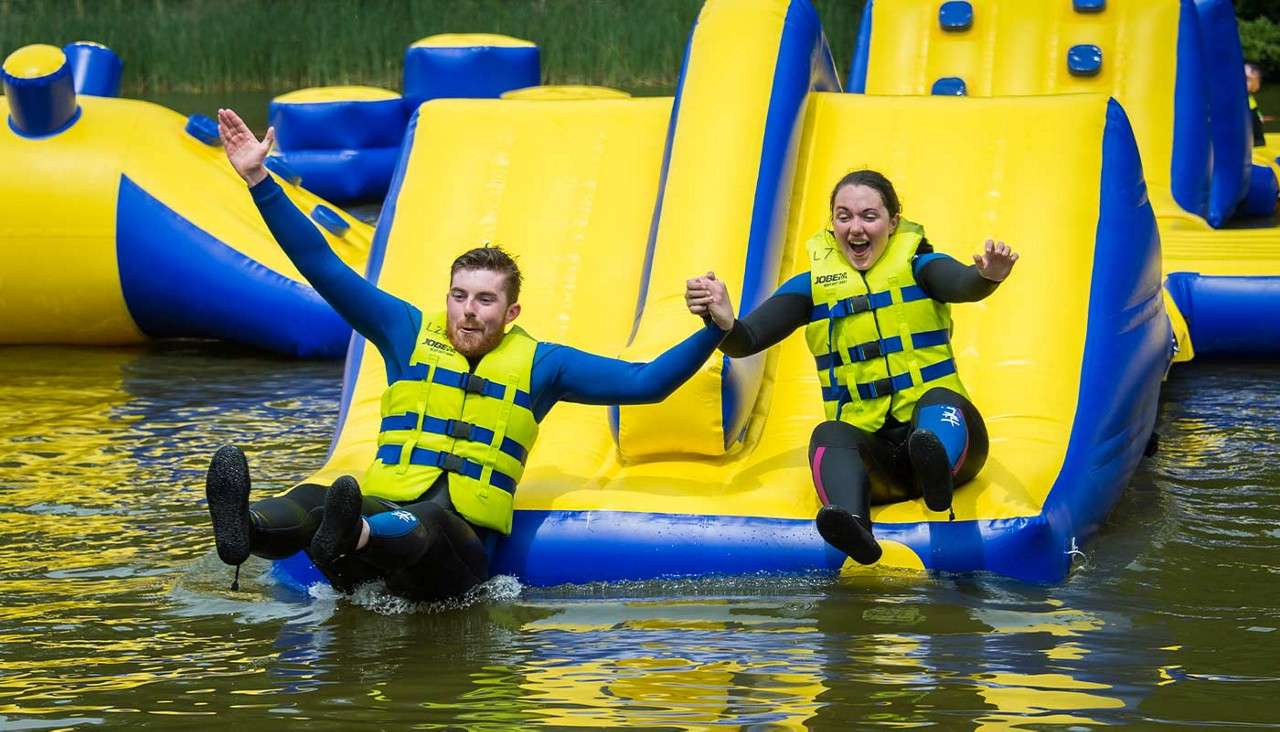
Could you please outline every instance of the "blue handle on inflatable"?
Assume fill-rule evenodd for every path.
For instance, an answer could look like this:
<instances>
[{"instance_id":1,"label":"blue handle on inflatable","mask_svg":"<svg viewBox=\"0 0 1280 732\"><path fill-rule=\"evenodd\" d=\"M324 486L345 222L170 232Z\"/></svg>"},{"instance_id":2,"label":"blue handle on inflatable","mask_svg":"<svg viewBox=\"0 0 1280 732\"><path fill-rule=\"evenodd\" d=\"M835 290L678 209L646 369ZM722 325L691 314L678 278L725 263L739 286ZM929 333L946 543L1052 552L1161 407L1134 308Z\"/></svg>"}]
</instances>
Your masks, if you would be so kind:
<instances>
[{"instance_id":1,"label":"blue handle on inflatable","mask_svg":"<svg viewBox=\"0 0 1280 732\"><path fill-rule=\"evenodd\" d=\"M271 155L266 158L264 163L267 168L285 180L294 185L300 185L302 181L302 176L279 157L279 156Z\"/></svg>"},{"instance_id":2,"label":"blue handle on inflatable","mask_svg":"<svg viewBox=\"0 0 1280 732\"><path fill-rule=\"evenodd\" d=\"M188 119L185 129L186 133L203 143L212 146L221 146L221 141L217 122L205 115L199 114L191 114Z\"/></svg>"},{"instance_id":3,"label":"blue handle on inflatable","mask_svg":"<svg viewBox=\"0 0 1280 732\"><path fill-rule=\"evenodd\" d=\"M311 213L312 220L336 236L342 236L349 230L350 226L338 213L331 208L322 204L318 204Z\"/></svg>"},{"instance_id":4,"label":"blue handle on inflatable","mask_svg":"<svg viewBox=\"0 0 1280 732\"><path fill-rule=\"evenodd\" d=\"M939 22L942 29L949 32L960 32L968 30L972 27L973 19L973 6L966 0L950 0L941 5L939 12Z\"/></svg>"},{"instance_id":5,"label":"blue handle on inflatable","mask_svg":"<svg viewBox=\"0 0 1280 732\"><path fill-rule=\"evenodd\" d=\"M967 96L967 87L966 83L962 78L956 77L942 77L935 81L931 89L931 94L936 96L940 95Z\"/></svg>"},{"instance_id":6,"label":"blue handle on inflatable","mask_svg":"<svg viewBox=\"0 0 1280 732\"><path fill-rule=\"evenodd\" d=\"M1100 72L1102 64L1102 51L1098 46L1091 44L1080 44L1071 47L1068 52L1067 60L1069 72L1075 76L1095 76Z\"/></svg>"}]
</instances>

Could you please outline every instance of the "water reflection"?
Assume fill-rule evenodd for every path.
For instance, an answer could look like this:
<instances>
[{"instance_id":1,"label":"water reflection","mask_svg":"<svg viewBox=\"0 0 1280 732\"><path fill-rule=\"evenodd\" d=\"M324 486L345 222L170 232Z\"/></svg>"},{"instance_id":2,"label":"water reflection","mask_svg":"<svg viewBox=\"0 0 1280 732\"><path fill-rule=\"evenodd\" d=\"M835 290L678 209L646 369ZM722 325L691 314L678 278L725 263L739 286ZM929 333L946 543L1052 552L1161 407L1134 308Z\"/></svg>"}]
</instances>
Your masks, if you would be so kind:
<instances>
[{"instance_id":1,"label":"water reflection","mask_svg":"<svg viewBox=\"0 0 1280 732\"><path fill-rule=\"evenodd\" d=\"M263 726L276 718L307 727L344 728L368 723L506 730L522 726L659 728L844 729L858 725L1017 728L1170 722L1183 726L1271 722L1275 642L1280 636L1277 543L1280 538L1280 476L1271 458L1280 442L1280 418L1267 367L1214 365L1175 369L1161 412L1162 452L1142 468L1066 583L1043 588L994 578L852 573L839 577L757 577L531 589L503 577L460 606L412 607L371 589L350 599L322 591L300 597L274 586L260 561L245 567L241 592L229 591L230 571L211 556L201 489L208 454L227 441L246 446L258 491L277 491L321 464L336 411L340 365L281 361L209 344L180 343L142 349L0 348L0 728L37 729L107 724L203 727L209 724Z\"/></svg>"}]
</instances>

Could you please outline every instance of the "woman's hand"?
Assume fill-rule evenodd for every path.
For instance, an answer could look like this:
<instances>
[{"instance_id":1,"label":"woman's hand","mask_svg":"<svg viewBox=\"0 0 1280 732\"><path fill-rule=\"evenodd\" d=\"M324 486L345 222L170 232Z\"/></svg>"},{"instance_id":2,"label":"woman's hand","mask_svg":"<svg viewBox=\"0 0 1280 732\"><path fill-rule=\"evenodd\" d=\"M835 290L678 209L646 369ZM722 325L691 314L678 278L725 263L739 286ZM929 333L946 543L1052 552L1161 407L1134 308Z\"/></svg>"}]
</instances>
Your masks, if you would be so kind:
<instances>
[{"instance_id":1,"label":"woman's hand","mask_svg":"<svg viewBox=\"0 0 1280 732\"><path fill-rule=\"evenodd\" d=\"M688 308L695 315L709 317L721 330L728 331L732 329L735 321L734 311L725 284L714 276L714 272L709 272L704 276L687 280L687 287L685 297Z\"/></svg>"},{"instance_id":2,"label":"woman's hand","mask_svg":"<svg viewBox=\"0 0 1280 732\"><path fill-rule=\"evenodd\" d=\"M1019 255L1003 242L998 242L988 239L985 244L983 253L973 255L976 268L981 276L988 280L1000 282L1007 278L1019 257Z\"/></svg>"},{"instance_id":3,"label":"woman's hand","mask_svg":"<svg viewBox=\"0 0 1280 732\"><path fill-rule=\"evenodd\" d=\"M262 141L258 140L243 121L232 109L218 109L219 131L228 160L236 171L251 187L262 181L268 174L263 164L275 141L274 126L268 129Z\"/></svg>"}]
</instances>

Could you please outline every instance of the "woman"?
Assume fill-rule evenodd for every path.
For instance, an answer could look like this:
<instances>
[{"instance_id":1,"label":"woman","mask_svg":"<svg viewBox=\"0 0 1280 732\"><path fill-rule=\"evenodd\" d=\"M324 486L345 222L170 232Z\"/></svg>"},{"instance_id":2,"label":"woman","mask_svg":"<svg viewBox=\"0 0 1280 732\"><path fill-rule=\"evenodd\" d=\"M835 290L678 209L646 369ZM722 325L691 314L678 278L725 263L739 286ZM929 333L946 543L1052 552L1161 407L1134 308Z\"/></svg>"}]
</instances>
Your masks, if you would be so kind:
<instances>
[{"instance_id":1,"label":"woman","mask_svg":"<svg viewBox=\"0 0 1280 732\"><path fill-rule=\"evenodd\" d=\"M950 347L950 303L980 301L1008 276L1018 257L1005 243L988 240L970 267L932 249L921 226L901 218L899 200L891 182L878 172L860 169L841 178L830 195L831 223L806 243L812 270L792 278L750 314L736 322L722 283L709 276L692 281L686 295L690 309L730 331L719 348L730 357L745 357L768 348L802 325L819 374L827 419L813 431L808 454L815 486L823 505L816 517L817 530L827 542L864 565L878 561L882 552L871 531L870 505L923 497L931 511L949 510L954 487L972 479L984 464L988 447L985 426L959 379ZM870 471L884 478L881 488L873 493Z\"/></svg>"}]
</instances>

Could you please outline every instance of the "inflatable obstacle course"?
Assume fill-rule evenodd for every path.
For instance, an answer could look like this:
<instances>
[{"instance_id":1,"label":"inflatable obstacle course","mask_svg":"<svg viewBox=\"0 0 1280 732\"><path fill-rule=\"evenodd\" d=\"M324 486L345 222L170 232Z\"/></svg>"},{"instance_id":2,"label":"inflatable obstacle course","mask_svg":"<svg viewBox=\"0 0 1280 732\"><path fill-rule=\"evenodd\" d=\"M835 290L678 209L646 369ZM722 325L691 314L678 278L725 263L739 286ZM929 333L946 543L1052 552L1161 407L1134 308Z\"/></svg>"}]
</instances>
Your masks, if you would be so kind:
<instances>
[{"instance_id":1,"label":"inflatable obstacle course","mask_svg":"<svg viewBox=\"0 0 1280 732\"><path fill-rule=\"evenodd\" d=\"M872 97L836 93L817 15L805 0L745 3L710 0L698 17L676 98L559 101L439 100L425 104L410 125L407 147L378 230L369 274L383 288L428 310L444 296L451 258L474 242L497 241L519 256L526 280L520 324L537 338L642 360L700 326L680 301L686 277L714 268L748 310L791 274L807 269L803 241L825 222L829 186L852 167L884 170L898 185L909 217L924 224L933 245L964 260L991 235L1011 241L1022 255L1016 275L983 303L955 306L954 346L960 373L987 422L992 442L987 468L956 495L954 520L915 501L879 507L872 513L887 565L949 571L985 570L1030 580L1055 581L1068 573L1072 553L1097 528L1129 479L1151 434L1161 376L1170 362L1172 339L1160 285L1159 242L1131 124L1121 108L1101 95L977 99ZM537 585L664 576L839 570L846 559L820 539L812 522L819 505L805 459L810 431L823 419L812 357L798 334L760 358L737 361L717 355L664 405L611 409L562 403L545 420L518 491L513 533L498 546L493 569ZM327 483L344 474L360 475L373 458L385 373L377 350L357 338L347 366L339 426L327 464L305 480ZM302 555L275 565L283 582L301 587L317 577ZM716 51L728 46L747 56L727 65Z\"/></svg>"},{"instance_id":2,"label":"inflatable obstacle course","mask_svg":"<svg viewBox=\"0 0 1280 732\"><path fill-rule=\"evenodd\" d=\"M0 180L0 214L6 222L0 242L0 343L123 344L161 337L211 337L299 356L337 357L345 351L351 330L299 276L271 236L240 179L224 158L214 121L197 116L189 119L160 106L135 100L77 95L66 53L52 46L30 46L11 54L4 64L5 99L0 100L0 113L9 121L0 132L0 157L11 174ZM351 267L364 269L372 229L286 181L285 192L305 212L331 223L324 233L329 244Z\"/></svg>"}]
</instances>

